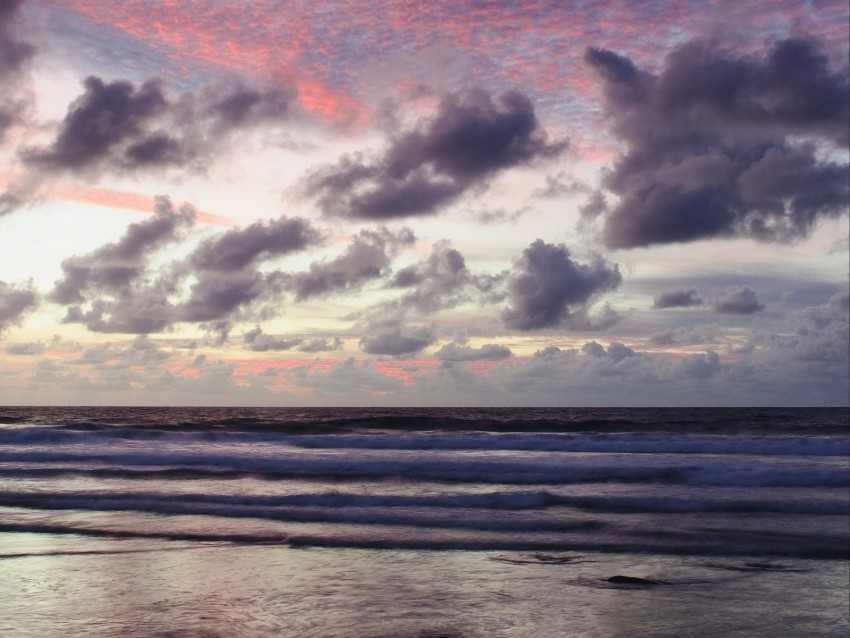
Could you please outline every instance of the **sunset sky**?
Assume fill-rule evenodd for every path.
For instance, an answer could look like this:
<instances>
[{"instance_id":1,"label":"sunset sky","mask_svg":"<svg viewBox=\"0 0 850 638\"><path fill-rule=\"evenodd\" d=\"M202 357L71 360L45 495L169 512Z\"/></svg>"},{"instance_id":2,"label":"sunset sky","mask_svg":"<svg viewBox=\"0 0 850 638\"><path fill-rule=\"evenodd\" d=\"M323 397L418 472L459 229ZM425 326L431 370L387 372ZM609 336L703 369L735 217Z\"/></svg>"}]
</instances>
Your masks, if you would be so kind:
<instances>
[{"instance_id":1,"label":"sunset sky","mask_svg":"<svg viewBox=\"0 0 850 638\"><path fill-rule=\"evenodd\" d=\"M111 0L0 0L0 403L143 405L559 405L563 406L848 405L848 120L848 6L846 0L611 2L514 2Z\"/></svg>"}]
</instances>

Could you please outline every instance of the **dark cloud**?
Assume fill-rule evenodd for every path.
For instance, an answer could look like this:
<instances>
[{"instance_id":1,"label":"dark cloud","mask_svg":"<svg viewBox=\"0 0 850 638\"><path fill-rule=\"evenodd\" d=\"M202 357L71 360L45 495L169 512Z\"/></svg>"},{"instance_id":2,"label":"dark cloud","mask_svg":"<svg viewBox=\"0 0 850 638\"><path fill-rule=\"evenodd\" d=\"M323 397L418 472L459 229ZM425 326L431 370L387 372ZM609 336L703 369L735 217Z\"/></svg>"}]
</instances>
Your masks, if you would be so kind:
<instances>
[{"instance_id":1,"label":"dark cloud","mask_svg":"<svg viewBox=\"0 0 850 638\"><path fill-rule=\"evenodd\" d=\"M509 295L511 307L504 311L503 320L508 327L520 330L531 330L554 327L564 324L570 324L573 319L582 317L591 301L600 293L617 288L622 280L618 267L610 264L597 255L587 264L581 264L572 260L568 249L563 245L548 244L538 239L525 249L522 256L516 264L517 272L509 282Z\"/></svg>"},{"instance_id":2,"label":"dark cloud","mask_svg":"<svg viewBox=\"0 0 850 638\"><path fill-rule=\"evenodd\" d=\"M589 194L584 204L579 207L580 218L579 223L579 228L586 226L608 211L608 205L603 193L599 189Z\"/></svg>"},{"instance_id":3,"label":"dark cloud","mask_svg":"<svg viewBox=\"0 0 850 638\"><path fill-rule=\"evenodd\" d=\"M0 217L11 213L17 210L26 203L25 198L19 193L7 191L0 194Z\"/></svg>"},{"instance_id":4,"label":"dark cloud","mask_svg":"<svg viewBox=\"0 0 850 638\"><path fill-rule=\"evenodd\" d=\"M850 294L845 290L832 296L825 304L808 307L793 316L796 326L794 333L785 340L783 346L792 351L795 359L808 362L847 362L850 357Z\"/></svg>"},{"instance_id":5,"label":"dark cloud","mask_svg":"<svg viewBox=\"0 0 850 638\"><path fill-rule=\"evenodd\" d=\"M296 97L295 91L290 87L278 87L263 91L241 84L232 87L208 89L202 96L202 106L189 111L190 116L195 116L194 111L199 111L212 122L212 128L219 132L226 132L235 129L253 126L266 122L281 120L288 115L291 103Z\"/></svg>"},{"instance_id":6,"label":"dark cloud","mask_svg":"<svg viewBox=\"0 0 850 638\"><path fill-rule=\"evenodd\" d=\"M43 342L20 342L16 343L10 343L6 345L5 350L6 354L26 356L42 354L45 350L46 346Z\"/></svg>"},{"instance_id":7,"label":"dark cloud","mask_svg":"<svg viewBox=\"0 0 850 638\"><path fill-rule=\"evenodd\" d=\"M0 5L0 81L4 81L9 75L16 73L31 59L35 52L34 46L19 39L16 30L18 9L23 5L23 0L1 0Z\"/></svg>"},{"instance_id":8,"label":"dark cloud","mask_svg":"<svg viewBox=\"0 0 850 638\"><path fill-rule=\"evenodd\" d=\"M243 334L244 343L246 349L259 352L272 351L283 351L292 349L302 343L302 339L298 338L289 338L278 336L265 334L260 327L257 326L248 332Z\"/></svg>"},{"instance_id":9,"label":"dark cloud","mask_svg":"<svg viewBox=\"0 0 850 638\"><path fill-rule=\"evenodd\" d=\"M373 335L364 335L359 342L360 349L367 354L397 356L419 352L434 343L436 339L436 333L433 326L399 327L392 330Z\"/></svg>"},{"instance_id":10,"label":"dark cloud","mask_svg":"<svg viewBox=\"0 0 850 638\"><path fill-rule=\"evenodd\" d=\"M184 261L174 261L154 272L150 257L167 244L183 237L183 231L194 223L194 210L186 204L177 212L167 198L158 198L152 218L130 226L119 242L105 245L86 255L72 257L62 262L64 276L50 293L49 300L68 306L65 323L84 323L88 329L96 332L146 334L164 331L179 322L196 323L210 331L221 344L225 341L234 320L257 319L247 314L262 315L263 311L254 307L258 301L278 302L291 276L278 271L262 272L258 269L263 263L321 242L322 234L301 218L283 218L228 231L206 239Z\"/></svg>"},{"instance_id":11,"label":"dark cloud","mask_svg":"<svg viewBox=\"0 0 850 638\"><path fill-rule=\"evenodd\" d=\"M688 358L684 359L677 364L677 369L685 378L700 379L708 379L713 377L719 373L722 367L719 356L716 352L710 350L705 353L692 354Z\"/></svg>"},{"instance_id":12,"label":"dark cloud","mask_svg":"<svg viewBox=\"0 0 850 638\"><path fill-rule=\"evenodd\" d=\"M286 288L294 293L297 301L332 293L359 290L366 282L383 276L390 265L392 257L402 248L410 246L415 242L415 236L408 228L393 233L384 227L375 231L364 230L354 237L344 253L335 259L312 263L308 271L293 274L287 279Z\"/></svg>"},{"instance_id":13,"label":"dark cloud","mask_svg":"<svg viewBox=\"0 0 850 638\"><path fill-rule=\"evenodd\" d=\"M603 358L612 360L615 364L627 358L639 356L636 351L618 342L611 342L606 350L600 343L593 341L585 344L582 348L582 352L586 355L596 358L602 359Z\"/></svg>"},{"instance_id":14,"label":"dark cloud","mask_svg":"<svg viewBox=\"0 0 850 638\"><path fill-rule=\"evenodd\" d=\"M185 205L176 210L168 198L160 197L155 200L153 216L142 222L131 224L124 235L118 242L105 245L86 255L71 257L62 262L63 278L56 283L48 298L52 301L65 305L82 302L89 292L101 292L120 293L129 289L130 284L137 281L147 269L149 256L167 243L179 239L183 230L194 224L195 212L191 206Z\"/></svg>"},{"instance_id":15,"label":"dark cloud","mask_svg":"<svg viewBox=\"0 0 850 638\"><path fill-rule=\"evenodd\" d=\"M178 318L178 309L168 299L168 291L162 289L158 282L150 286L137 286L127 290L118 298L114 297L95 299L87 309L80 305L69 306L64 319L64 323L83 323L90 331L107 333L144 334L161 332L170 327Z\"/></svg>"},{"instance_id":16,"label":"dark cloud","mask_svg":"<svg viewBox=\"0 0 850 638\"><path fill-rule=\"evenodd\" d=\"M468 339L460 338L448 343L435 353L434 357L442 361L455 362L478 361L494 361L509 358L513 356L512 351L507 347L495 344L486 344L477 348L466 345Z\"/></svg>"},{"instance_id":17,"label":"dark cloud","mask_svg":"<svg viewBox=\"0 0 850 638\"><path fill-rule=\"evenodd\" d=\"M604 239L609 248L624 248L661 243L683 242L718 236L745 235L768 241L788 241L805 236L819 219L847 214L848 165L822 159L819 149L824 145L848 146L848 82L846 69L833 70L816 41L788 38L761 56L738 56L714 49L709 42L692 41L671 52L658 76L637 69L630 60L609 51L589 48L584 58L598 73L604 86L606 106L614 132L628 147L605 177L602 185L620 199L605 216Z\"/></svg>"},{"instance_id":18,"label":"dark cloud","mask_svg":"<svg viewBox=\"0 0 850 638\"><path fill-rule=\"evenodd\" d=\"M685 289L681 288L662 292L654 298L653 307L658 309L669 308L698 306L703 304L703 300L698 297L698 293L696 289Z\"/></svg>"},{"instance_id":19,"label":"dark cloud","mask_svg":"<svg viewBox=\"0 0 850 638\"><path fill-rule=\"evenodd\" d=\"M245 228L231 230L206 240L196 249L190 259L193 268L206 271L229 272L240 270L256 265L258 262L303 249L320 241L322 236L309 222L301 218L290 218L282 217L267 223L257 222Z\"/></svg>"},{"instance_id":20,"label":"dark cloud","mask_svg":"<svg viewBox=\"0 0 850 638\"><path fill-rule=\"evenodd\" d=\"M763 310L765 307L758 299L756 292L747 286L734 286L727 288L727 295L724 298L716 300L713 304L714 308L718 313L747 315Z\"/></svg>"},{"instance_id":21,"label":"dark cloud","mask_svg":"<svg viewBox=\"0 0 850 638\"><path fill-rule=\"evenodd\" d=\"M32 96L27 89L23 73L36 51L33 45L19 38L20 26L18 10L24 2L17 0L0 0L0 142L2 142L7 131L23 121L32 103ZM9 205L9 201L3 202L0 193L0 217Z\"/></svg>"},{"instance_id":22,"label":"dark cloud","mask_svg":"<svg viewBox=\"0 0 850 638\"><path fill-rule=\"evenodd\" d=\"M469 289L476 286L476 279L467 268L463 255L444 240L435 244L431 254L427 260L402 270L397 273L391 285L409 288L415 286L413 290L402 297L398 302L401 307L427 315L444 308L452 307L470 299Z\"/></svg>"},{"instance_id":23,"label":"dark cloud","mask_svg":"<svg viewBox=\"0 0 850 638\"><path fill-rule=\"evenodd\" d=\"M30 286L26 287L20 287L0 280L0 336L10 325L17 325L22 319L27 312L35 308L38 304L38 296L34 289Z\"/></svg>"},{"instance_id":24,"label":"dark cloud","mask_svg":"<svg viewBox=\"0 0 850 638\"><path fill-rule=\"evenodd\" d=\"M60 169L75 171L85 170L107 158L114 159L116 148L134 143L138 144L146 141L150 124L167 110L168 103L163 93L161 82L154 80L147 81L137 89L132 83L125 81L106 83L99 78L91 76L84 80L85 91L70 107L54 142L47 149L30 151L24 156L28 162L55 170ZM124 164L131 159L125 154Z\"/></svg>"},{"instance_id":25,"label":"dark cloud","mask_svg":"<svg viewBox=\"0 0 850 638\"><path fill-rule=\"evenodd\" d=\"M471 89L444 96L434 117L420 122L415 128L396 137L380 157L369 159L361 155L345 158L335 165L316 169L306 178L305 191L327 214L369 219L383 219L433 213L475 186L485 184L490 177L501 171L560 153L566 145L548 143L528 98L517 91L509 91L495 97L481 90Z\"/></svg>"},{"instance_id":26,"label":"dark cloud","mask_svg":"<svg viewBox=\"0 0 850 638\"><path fill-rule=\"evenodd\" d=\"M264 333L261 327L258 326L242 335L246 349L258 352L273 351L282 351L294 349L303 352L313 353L338 350L343 347L343 343L338 337L328 338L318 338L306 339L302 337L286 337L278 335L271 335Z\"/></svg>"},{"instance_id":27,"label":"dark cloud","mask_svg":"<svg viewBox=\"0 0 850 638\"><path fill-rule=\"evenodd\" d=\"M288 89L260 90L242 85L203 90L200 94L186 93L173 100L166 95L164 82L153 78L137 86L125 79L108 82L91 75L84 80L84 92L71 104L54 141L45 148L28 149L22 153L23 160L33 168L51 172L64 171L88 173L126 171L174 167L202 170L207 160L226 143L232 132L284 118L294 93Z\"/></svg>"},{"instance_id":28,"label":"dark cloud","mask_svg":"<svg viewBox=\"0 0 850 638\"><path fill-rule=\"evenodd\" d=\"M305 219L283 217L266 223L258 222L243 229L235 229L205 240L186 261L196 281L190 287L190 297L179 307L178 316L181 321L198 322L227 321L232 314L260 299L276 299L282 292L290 276L276 271L261 273L257 268L262 262L305 249L322 241L322 235Z\"/></svg>"},{"instance_id":29,"label":"dark cloud","mask_svg":"<svg viewBox=\"0 0 850 638\"><path fill-rule=\"evenodd\" d=\"M690 329L682 327L674 329L667 329L651 335L647 338L647 342L653 345L661 346L678 345L692 345L717 343L722 335L718 327L709 325L700 325Z\"/></svg>"},{"instance_id":30,"label":"dark cloud","mask_svg":"<svg viewBox=\"0 0 850 638\"><path fill-rule=\"evenodd\" d=\"M196 283L191 286L190 297L180 309L179 316L181 320L191 322L210 322L226 318L239 307L249 304L269 291L268 279L258 272L237 271L231 273L221 272L201 275Z\"/></svg>"}]
</instances>

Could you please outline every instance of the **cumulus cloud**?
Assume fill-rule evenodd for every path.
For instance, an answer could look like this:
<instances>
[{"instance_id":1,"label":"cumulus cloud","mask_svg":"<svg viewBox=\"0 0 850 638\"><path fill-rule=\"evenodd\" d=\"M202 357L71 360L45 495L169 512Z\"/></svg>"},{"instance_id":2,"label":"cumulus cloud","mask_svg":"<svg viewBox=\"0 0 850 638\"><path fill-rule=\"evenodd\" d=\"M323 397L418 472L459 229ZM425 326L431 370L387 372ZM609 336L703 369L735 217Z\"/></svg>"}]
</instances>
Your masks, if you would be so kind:
<instances>
[{"instance_id":1,"label":"cumulus cloud","mask_svg":"<svg viewBox=\"0 0 850 638\"><path fill-rule=\"evenodd\" d=\"M764 309L765 307L758 299L756 292L748 286L733 286L727 288L726 296L717 300L712 304L714 308L718 313L746 315L755 313Z\"/></svg>"},{"instance_id":2,"label":"cumulus cloud","mask_svg":"<svg viewBox=\"0 0 850 638\"><path fill-rule=\"evenodd\" d=\"M666 329L660 332L652 334L647 338L647 343L658 346L685 345L711 344L719 342L722 335L721 331L717 326L709 325L700 325L692 328L683 327Z\"/></svg>"},{"instance_id":3,"label":"cumulus cloud","mask_svg":"<svg viewBox=\"0 0 850 638\"><path fill-rule=\"evenodd\" d=\"M48 148L27 152L26 161L52 169L83 170L107 158L125 165L132 165L132 154L142 143L151 146L151 138L146 135L152 121L167 110L168 105L159 81L150 80L137 89L130 82L122 81L107 83L96 77L88 77L84 82L85 91L70 107L56 138ZM121 151L116 158L114 152L120 145ZM160 145L161 150L166 150L167 145Z\"/></svg>"},{"instance_id":4,"label":"cumulus cloud","mask_svg":"<svg viewBox=\"0 0 850 638\"><path fill-rule=\"evenodd\" d=\"M803 362L812 366L824 366L831 367L842 363L845 368L850 360L850 294L846 290L834 294L823 304L807 307L791 315L789 319L793 329L790 334L778 335L759 335L754 340L754 346L771 350L777 357L790 355L794 360ZM834 374L842 374L847 378L846 372L842 369L837 369Z\"/></svg>"},{"instance_id":5,"label":"cumulus cloud","mask_svg":"<svg viewBox=\"0 0 850 638\"><path fill-rule=\"evenodd\" d=\"M246 349L258 352L273 351L283 351L291 349L299 345L303 340L299 338L287 338L282 336L270 335L263 332L259 325L254 328L243 335L244 344Z\"/></svg>"},{"instance_id":6,"label":"cumulus cloud","mask_svg":"<svg viewBox=\"0 0 850 638\"><path fill-rule=\"evenodd\" d=\"M23 160L35 170L92 174L102 171L135 171L153 168L179 167L201 169L214 151L222 146L232 132L283 117L294 94L291 90L278 88L264 91L242 85L204 90L200 94L185 93L174 100L170 99L161 80L150 79L137 86L126 80L107 81L91 75L84 80L84 91L69 107L53 142L42 148L30 148L23 152Z\"/></svg>"},{"instance_id":7,"label":"cumulus cloud","mask_svg":"<svg viewBox=\"0 0 850 638\"><path fill-rule=\"evenodd\" d=\"M10 343L5 346L5 352L8 354L26 356L42 354L45 350L46 346L43 342L19 342L15 343Z\"/></svg>"},{"instance_id":8,"label":"cumulus cloud","mask_svg":"<svg viewBox=\"0 0 850 638\"><path fill-rule=\"evenodd\" d=\"M658 309L699 306L704 303L702 299L698 297L698 293L696 289L688 289L681 288L662 292L654 298L653 307Z\"/></svg>"},{"instance_id":9,"label":"cumulus cloud","mask_svg":"<svg viewBox=\"0 0 850 638\"><path fill-rule=\"evenodd\" d=\"M509 283L509 293L510 307L503 312L503 320L508 327L520 330L533 330L564 325L569 326L574 321L585 322L587 307L600 293L616 289L622 280L618 267L609 263L599 256L594 256L588 264L582 264L572 260L568 249L563 245L548 244L538 239L525 249L522 256L516 263L516 271Z\"/></svg>"},{"instance_id":10,"label":"cumulus cloud","mask_svg":"<svg viewBox=\"0 0 850 638\"><path fill-rule=\"evenodd\" d=\"M230 230L207 239L196 249L190 259L193 268L206 271L229 272L241 270L255 265L261 261L299 250L319 242L322 236L305 219L281 217L267 222L256 222L244 228Z\"/></svg>"},{"instance_id":11,"label":"cumulus cloud","mask_svg":"<svg viewBox=\"0 0 850 638\"><path fill-rule=\"evenodd\" d=\"M832 69L819 44L811 39L794 38L781 41L761 55L736 55L703 41L690 41L669 54L658 76L639 69L628 59L604 49L588 49L585 58L603 82L606 108L614 133L627 147L604 178L603 186L620 199L605 216L604 239L609 248L625 248L736 235L750 236L764 241L787 241L806 236L820 218L847 215L848 165L823 159L818 150L825 145L848 146L848 82L846 69Z\"/></svg>"},{"instance_id":12,"label":"cumulus cloud","mask_svg":"<svg viewBox=\"0 0 850 638\"><path fill-rule=\"evenodd\" d=\"M105 245L86 255L70 257L62 262L63 278L57 282L48 296L49 300L62 304L81 303L89 292L98 293L102 292L119 293L141 277L145 271L151 254L169 242L179 239L182 231L194 224L195 210L187 204L176 210L168 198L160 197L155 200L153 216L142 222L131 224L124 235L118 242Z\"/></svg>"},{"instance_id":13,"label":"cumulus cloud","mask_svg":"<svg viewBox=\"0 0 850 638\"><path fill-rule=\"evenodd\" d=\"M485 185L490 178L501 171L559 154L566 146L562 143L548 143L529 99L518 91L508 91L494 97L482 90L470 89L443 96L435 117L422 120L414 128L395 137L380 157L369 158L359 155L345 157L335 165L322 167L309 174L304 185L306 195L315 199L326 214L364 219L384 219L433 213L474 187Z\"/></svg>"},{"instance_id":14,"label":"cumulus cloud","mask_svg":"<svg viewBox=\"0 0 850 638\"><path fill-rule=\"evenodd\" d=\"M323 235L304 219L284 217L264 223L258 222L242 229L233 229L206 239L183 261L175 261L155 272L151 268L151 256L170 242L181 239L194 222L194 209L186 204L177 211L167 198L157 198L152 218L130 226L119 242L105 245L88 254L69 258L62 262L64 277L58 281L48 296L51 301L68 306L65 323L84 323L88 329L96 332L142 334L160 332L179 322L196 323L216 334L220 342L225 342L235 314L260 299L275 301L283 290L284 274L277 271L261 272L257 269L265 262L320 242Z\"/></svg>"},{"instance_id":15,"label":"cumulus cloud","mask_svg":"<svg viewBox=\"0 0 850 638\"><path fill-rule=\"evenodd\" d=\"M191 286L189 299L179 308L179 317L182 321L197 322L211 322L225 320L240 307L244 307L261 298L273 298L282 291L282 275L278 272L262 273L257 270L258 265L267 260L304 249L321 241L323 236L305 219L283 217L264 223L258 222L242 229L234 229L205 240L187 260L196 280Z\"/></svg>"},{"instance_id":16,"label":"cumulus cloud","mask_svg":"<svg viewBox=\"0 0 850 638\"><path fill-rule=\"evenodd\" d=\"M312 353L341 350L345 343L338 337L333 337L331 338L318 338L306 339L297 347L300 352Z\"/></svg>"},{"instance_id":17,"label":"cumulus cloud","mask_svg":"<svg viewBox=\"0 0 850 638\"><path fill-rule=\"evenodd\" d=\"M465 336L461 336L446 344L435 353L434 357L442 361L455 362L478 361L493 361L502 360L513 356L512 351L507 347L495 344L485 344L477 348L467 345L468 340Z\"/></svg>"},{"instance_id":18,"label":"cumulus cloud","mask_svg":"<svg viewBox=\"0 0 850 638\"><path fill-rule=\"evenodd\" d=\"M433 325L425 326L400 326L377 334L365 335L359 340L359 347L364 353L376 355L399 356L419 352L434 343L436 339L436 331Z\"/></svg>"},{"instance_id":19,"label":"cumulus cloud","mask_svg":"<svg viewBox=\"0 0 850 638\"><path fill-rule=\"evenodd\" d=\"M585 344L582 348L582 352L587 355L598 359L605 358L610 359L617 364L625 358L638 356L636 351L619 342L611 342L607 349L597 342L593 341Z\"/></svg>"},{"instance_id":20,"label":"cumulus cloud","mask_svg":"<svg viewBox=\"0 0 850 638\"><path fill-rule=\"evenodd\" d=\"M446 240L441 240L434 245L428 259L398 271L390 283L390 287L405 288L410 290L399 299L397 306L407 310L413 310L424 315L431 314L442 309L454 307L473 298L473 296L488 295L498 284L500 277L474 274L467 267L464 256Z\"/></svg>"},{"instance_id":21,"label":"cumulus cloud","mask_svg":"<svg viewBox=\"0 0 850 638\"><path fill-rule=\"evenodd\" d=\"M8 327L19 324L27 312L35 308L38 303L38 295L31 285L24 287L19 286L0 280L0 335L2 335Z\"/></svg>"},{"instance_id":22,"label":"cumulus cloud","mask_svg":"<svg viewBox=\"0 0 850 638\"><path fill-rule=\"evenodd\" d=\"M248 350L257 352L276 351L284 351L294 349L303 352L313 353L340 350L343 346L343 342L338 337L328 338L313 338L309 339L298 336L287 337L279 335L271 335L264 332L260 326L255 326L255 328L243 334L244 347Z\"/></svg>"},{"instance_id":23,"label":"cumulus cloud","mask_svg":"<svg viewBox=\"0 0 850 638\"><path fill-rule=\"evenodd\" d=\"M19 0L6 0L0 3L0 85L3 89L0 99L0 141L1 143L7 130L21 121L29 104L29 96L23 91L21 74L35 53L35 46L18 38L18 11L23 2ZM0 215L4 207L0 202Z\"/></svg>"},{"instance_id":24,"label":"cumulus cloud","mask_svg":"<svg viewBox=\"0 0 850 638\"><path fill-rule=\"evenodd\" d=\"M15 29L18 10L23 5L23 0L4 0L0 5L0 80L13 73L17 73L32 56L35 52L34 46L19 39Z\"/></svg>"},{"instance_id":25,"label":"cumulus cloud","mask_svg":"<svg viewBox=\"0 0 850 638\"><path fill-rule=\"evenodd\" d=\"M312 263L307 271L293 274L286 279L285 287L294 293L297 301L331 293L358 290L367 282L383 276L389 267L393 256L401 249L413 245L416 236L408 229L393 232L383 228L374 231L364 230L354 237L344 253L335 259Z\"/></svg>"}]
</instances>

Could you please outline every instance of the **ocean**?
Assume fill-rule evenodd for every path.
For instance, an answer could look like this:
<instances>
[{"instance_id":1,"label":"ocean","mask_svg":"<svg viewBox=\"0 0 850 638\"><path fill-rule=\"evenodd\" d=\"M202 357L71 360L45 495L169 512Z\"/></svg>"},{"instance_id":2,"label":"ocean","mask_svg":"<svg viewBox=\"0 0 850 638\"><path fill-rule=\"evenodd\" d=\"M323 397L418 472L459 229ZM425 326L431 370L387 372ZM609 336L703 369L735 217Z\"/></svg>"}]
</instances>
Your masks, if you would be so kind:
<instances>
[{"instance_id":1,"label":"ocean","mask_svg":"<svg viewBox=\"0 0 850 638\"><path fill-rule=\"evenodd\" d=\"M660 637L847 636L850 629L850 428L847 409L534 409L54 408L0 407L0 637L71 637L250 638L268 636L308 638Z\"/></svg>"}]
</instances>

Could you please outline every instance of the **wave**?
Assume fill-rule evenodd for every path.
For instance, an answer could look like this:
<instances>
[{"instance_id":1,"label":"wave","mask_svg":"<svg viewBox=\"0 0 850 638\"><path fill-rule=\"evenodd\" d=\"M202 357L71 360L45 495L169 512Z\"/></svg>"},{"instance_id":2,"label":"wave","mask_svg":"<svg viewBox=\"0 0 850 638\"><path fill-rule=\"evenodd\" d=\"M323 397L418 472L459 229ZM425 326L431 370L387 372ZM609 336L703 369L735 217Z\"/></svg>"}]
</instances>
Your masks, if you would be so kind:
<instances>
[{"instance_id":1,"label":"wave","mask_svg":"<svg viewBox=\"0 0 850 638\"><path fill-rule=\"evenodd\" d=\"M590 482L659 482L690 485L743 486L755 487L778 486L850 486L850 475L845 464L818 464L808 461L779 463L757 462L750 458L718 460L712 457L697 458L644 455L546 455L536 457L495 455L479 456L445 454L388 456L375 453L366 456L338 455L302 455L268 454L263 456L174 452L60 452L32 451L28 452L7 452L0 457L0 466L6 476L14 476L17 471L53 469L70 473L112 469L116 474L139 469L181 471L185 475L214 476L223 472L254 474L263 478L308 478L341 480L402 478L408 480L454 483L511 484L564 484ZM60 464L55 468L43 467L50 464Z\"/></svg>"},{"instance_id":2,"label":"wave","mask_svg":"<svg viewBox=\"0 0 850 638\"><path fill-rule=\"evenodd\" d=\"M425 529L413 535L367 535L352 533L326 534L295 531L283 533L258 530L244 533L229 531L214 531L122 529L70 523L0 522L0 532L14 532L85 536L114 539L150 539L199 543L217 543L279 545L291 547L338 547L371 549L416 550L516 551L535 552L602 552L712 556L764 556L846 560L850 555L845 539L825 538L803 538L792 535L728 534L721 540L707 535L695 537L690 534L667 534L662 538L630 538L592 533L574 536L518 534L460 535Z\"/></svg>"},{"instance_id":3,"label":"wave","mask_svg":"<svg viewBox=\"0 0 850 638\"><path fill-rule=\"evenodd\" d=\"M129 441L158 441L165 445L180 445L209 443L238 444L270 444L308 449L325 449L487 451L589 452L651 454L710 454L778 456L850 456L850 440L844 437L814 436L715 436L636 434L502 434L484 433L461 435L433 434L377 434L291 435L272 432L220 431L176 431L159 428L118 427L107 429L50 428L38 427L0 431L0 446L19 446L60 445L87 446Z\"/></svg>"},{"instance_id":4,"label":"wave","mask_svg":"<svg viewBox=\"0 0 850 638\"><path fill-rule=\"evenodd\" d=\"M520 432L610 432L766 433L835 434L847 436L848 430L848 410L844 408L576 408L310 408L96 408L70 407L38 408L12 407L3 409L2 423L17 425L62 426L79 430L94 430L128 426L162 428L174 430L237 429L248 431L274 431L295 434L370 430L459 432L465 431Z\"/></svg>"},{"instance_id":5,"label":"wave","mask_svg":"<svg viewBox=\"0 0 850 638\"><path fill-rule=\"evenodd\" d=\"M387 511L392 509L443 510L496 510L502 512L518 512L568 507L579 510L605 512L704 513L772 513L814 515L847 515L850 511L850 504L845 500L777 499L705 497L637 496L574 496L540 490L525 492L492 492L471 494L399 495L377 495L331 492L268 496L247 495L229 496L202 494L139 492L128 493L0 491L0 506L57 509L106 510L134 510L173 514L204 513L219 516L239 516L285 520L299 510L306 512L318 510L366 510Z\"/></svg>"}]
</instances>

